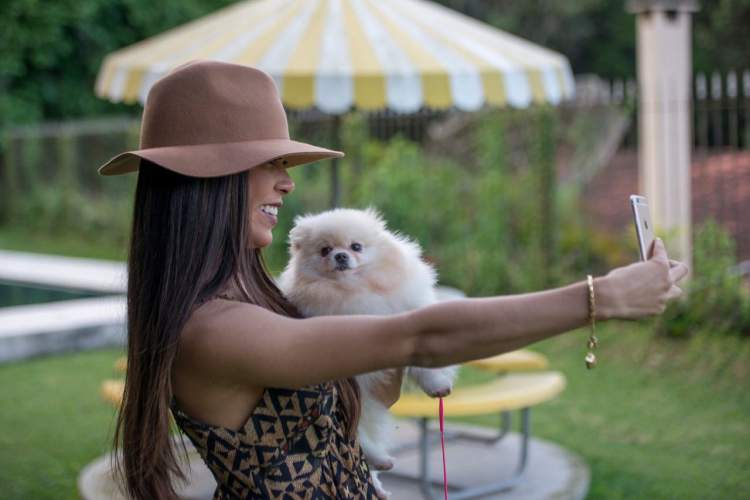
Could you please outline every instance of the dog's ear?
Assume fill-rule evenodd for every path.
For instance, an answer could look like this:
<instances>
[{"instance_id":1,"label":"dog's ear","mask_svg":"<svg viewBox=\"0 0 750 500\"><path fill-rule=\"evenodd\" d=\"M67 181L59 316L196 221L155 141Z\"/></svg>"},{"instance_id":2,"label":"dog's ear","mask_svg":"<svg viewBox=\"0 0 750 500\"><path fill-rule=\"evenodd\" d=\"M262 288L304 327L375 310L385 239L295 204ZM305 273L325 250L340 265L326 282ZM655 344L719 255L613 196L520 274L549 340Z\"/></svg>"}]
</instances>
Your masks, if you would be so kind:
<instances>
[{"instance_id":1,"label":"dog's ear","mask_svg":"<svg viewBox=\"0 0 750 500\"><path fill-rule=\"evenodd\" d=\"M303 242L307 239L309 239L310 234L310 230L304 223L306 217L299 215L294 218L294 227L290 231L288 240L290 249L296 251L300 249Z\"/></svg>"},{"instance_id":2,"label":"dog's ear","mask_svg":"<svg viewBox=\"0 0 750 500\"><path fill-rule=\"evenodd\" d=\"M372 205L369 205L363 210L365 214L371 218L380 230L385 231L386 229L386 224L384 218L376 207Z\"/></svg>"}]
</instances>

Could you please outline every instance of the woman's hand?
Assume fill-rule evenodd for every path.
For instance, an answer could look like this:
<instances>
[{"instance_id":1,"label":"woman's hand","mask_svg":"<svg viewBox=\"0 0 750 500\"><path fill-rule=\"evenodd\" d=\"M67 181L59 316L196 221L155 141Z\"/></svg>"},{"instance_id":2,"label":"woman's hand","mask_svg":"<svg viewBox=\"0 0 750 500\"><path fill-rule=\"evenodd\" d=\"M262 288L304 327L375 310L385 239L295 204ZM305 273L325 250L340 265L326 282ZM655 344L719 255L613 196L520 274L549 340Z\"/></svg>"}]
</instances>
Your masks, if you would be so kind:
<instances>
[{"instance_id":1,"label":"woman's hand","mask_svg":"<svg viewBox=\"0 0 750 500\"><path fill-rule=\"evenodd\" d=\"M682 289L675 284L689 273L685 263L668 259L662 240L656 237L653 244L652 256L649 260L614 269L602 278L597 278L595 286L597 319L637 319L663 313L668 303L682 295Z\"/></svg>"}]
</instances>

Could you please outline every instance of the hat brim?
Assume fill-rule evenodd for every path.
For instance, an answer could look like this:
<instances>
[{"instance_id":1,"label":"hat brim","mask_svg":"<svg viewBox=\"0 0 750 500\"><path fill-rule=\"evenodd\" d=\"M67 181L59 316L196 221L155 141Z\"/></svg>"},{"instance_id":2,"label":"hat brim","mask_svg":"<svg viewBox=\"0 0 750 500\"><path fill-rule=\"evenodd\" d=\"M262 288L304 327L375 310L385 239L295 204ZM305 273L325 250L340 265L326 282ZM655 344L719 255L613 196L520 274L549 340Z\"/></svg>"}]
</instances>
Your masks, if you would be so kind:
<instances>
[{"instance_id":1,"label":"hat brim","mask_svg":"<svg viewBox=\"0 0 750 500\"><path fill-rule=\"evenodd\" d=\"M98 174L106 176L123 174L139 170L140 159L144 158L165 168L184 175L196 177L214 177L234 174L277 159L286 159L285 168L331 158L339 158L344 156L343 152L328 149L288 139L266 139L260 140L215 144L185 145L153 148L129 151L115 156L98 169Z\"/></svg>"}]
</instances>

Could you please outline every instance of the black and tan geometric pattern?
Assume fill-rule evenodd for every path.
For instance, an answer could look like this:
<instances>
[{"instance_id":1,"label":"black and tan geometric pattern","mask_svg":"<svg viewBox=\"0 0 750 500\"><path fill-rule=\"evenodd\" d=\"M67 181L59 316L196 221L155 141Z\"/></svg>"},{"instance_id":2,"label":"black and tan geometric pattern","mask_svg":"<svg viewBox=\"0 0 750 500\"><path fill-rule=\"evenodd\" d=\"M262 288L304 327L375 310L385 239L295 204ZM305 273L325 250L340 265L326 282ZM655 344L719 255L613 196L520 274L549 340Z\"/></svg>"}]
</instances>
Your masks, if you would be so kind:
<instances>
[{"instance_id":1,"label":"black and tan geometric pattern","mask_svg":"<svg viewBox=\"0 0 750 500\"><path fill-rule=\"evenodd\" d=\"M347 440L344 434L345 416L338 403L338 394L333 381L298 389L266 388L260 401L242 428L237 431L201 422L182 412L173 398L172 411L178 425L195 446L218 483L212 500L247 499L313 500L324 499L377 499L370 475L358 438Z\"/></svg>"}]
</instances>

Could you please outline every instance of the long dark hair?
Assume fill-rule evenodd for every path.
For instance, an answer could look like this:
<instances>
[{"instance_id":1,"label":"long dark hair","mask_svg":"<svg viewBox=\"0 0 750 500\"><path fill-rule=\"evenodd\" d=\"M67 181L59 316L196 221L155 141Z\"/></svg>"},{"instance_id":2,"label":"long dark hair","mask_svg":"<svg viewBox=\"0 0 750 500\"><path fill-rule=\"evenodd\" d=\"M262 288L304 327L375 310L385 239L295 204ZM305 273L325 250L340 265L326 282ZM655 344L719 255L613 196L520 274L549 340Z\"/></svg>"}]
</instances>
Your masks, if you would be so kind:
<instances>
[{"instance_id":1,"label":"long dark hair","mask_svg":"<svg viewBox=\"0 0 750 500\"><path fill-rule=\"evenodd\" d=\"M174 422L170 412L172 394L171 371L182 329L196 305L220 291L233 276L246 301L290 317L302 317L301 313L284 296L274 282L259 249L250 248L250 208L248 171L223 177L201 178L185 176L166 169L142 159L136 186L128 263L127 314L127 368L122 402L117 417L114 436L114 448L121 447L121 453L115 453L115 472L134 500L173 499L177 497L172 482L173 478L186 479L177 462L170 432ZM352 377L335 381L346 420L346 431L350 439L354 439L360 408L360 393L356 380Z\"/></svg>"}]
</instances>

